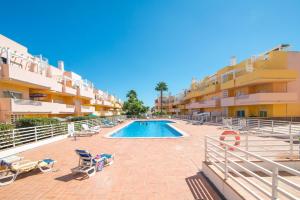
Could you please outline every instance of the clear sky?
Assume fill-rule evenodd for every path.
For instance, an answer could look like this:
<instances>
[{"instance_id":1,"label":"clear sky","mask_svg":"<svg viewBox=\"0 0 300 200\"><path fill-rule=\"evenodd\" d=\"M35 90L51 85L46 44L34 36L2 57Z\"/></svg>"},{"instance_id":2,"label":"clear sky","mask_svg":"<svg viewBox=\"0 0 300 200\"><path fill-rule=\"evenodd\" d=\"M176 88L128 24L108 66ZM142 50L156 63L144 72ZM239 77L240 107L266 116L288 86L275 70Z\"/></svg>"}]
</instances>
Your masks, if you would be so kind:
<instances>
[{"instance_id":1,"label":"clear sky","mask_svg":"<svg viewBox=\"0 0 300 200\"><path fill-rule=\"evenodd\" d=\"M97 87L110 92L124 99L127 91L134 88L140 97L147 105L152 106L157 93L154 89L157 82L164 81L168 84L170 91L175 94L188 87L193 76L198 79L215 72L220 68L228 64L231 56L237 56L238 61L272 48L280 43L290 43L293 50L300 50L300 1L296 0L248 0L149 0L90 0L80 1L62 0L36 1L30 0L20 1L1 1L1 24L0 33L28 47L31 54L41 54L48 58L51 64L56 64L57 60L61 59L65 61L66 70L71 70L94 82Z\"/></svg>"}]
</instances>

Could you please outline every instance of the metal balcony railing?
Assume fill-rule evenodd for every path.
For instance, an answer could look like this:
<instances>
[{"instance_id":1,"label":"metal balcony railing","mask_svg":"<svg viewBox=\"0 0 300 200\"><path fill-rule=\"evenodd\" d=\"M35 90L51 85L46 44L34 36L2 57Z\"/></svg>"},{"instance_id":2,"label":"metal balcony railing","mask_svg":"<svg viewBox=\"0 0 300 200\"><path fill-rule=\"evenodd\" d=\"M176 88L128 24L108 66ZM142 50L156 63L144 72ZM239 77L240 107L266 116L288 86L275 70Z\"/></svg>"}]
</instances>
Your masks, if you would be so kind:
<instances>
[{"instance_id":1,"label":"metal balcony railing","mask_svg":"<svg viewBox=\"0 0 300 200\"><path fill-rule=\"evenodd\" d=\"M247 135L241 135L241 146L235 146L228 142L220 141L218 137L206 136L205 139L205 160L207 164L215 167L223 176L224 181L232 180L234 182L249 193L253 197L257 199L299 199L300 184L296 181L297 180L283 174L289 174L292 176L300 176L300 171L293 168L274 161L274 156L279 152L290 151L290 144L292 143L294 147L294 152L299 152L299 144L294 144L294 141L298 141L298 135L293 135L293 138L283 139L274 138L274 134L263 134L259 136L245 134ZM229 149L234 148L234 151Z\"/></svg>"}]
</instances>

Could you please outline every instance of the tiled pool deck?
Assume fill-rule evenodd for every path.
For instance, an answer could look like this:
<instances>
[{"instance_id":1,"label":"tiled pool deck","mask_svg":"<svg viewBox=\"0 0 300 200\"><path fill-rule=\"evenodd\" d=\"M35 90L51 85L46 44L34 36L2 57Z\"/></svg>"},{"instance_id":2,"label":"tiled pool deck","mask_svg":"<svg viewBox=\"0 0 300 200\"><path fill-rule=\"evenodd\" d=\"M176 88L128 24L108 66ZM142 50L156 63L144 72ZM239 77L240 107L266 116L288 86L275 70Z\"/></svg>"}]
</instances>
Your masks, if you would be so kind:
<instances>
[{"instance_id":1,"label":"tiled pool deck","mask_svg":"<svg viewBox=\"0 0 300 200\"><path fill-rule=\"evenodd\" d=\"M109 199L117 200L126 199L130 200L139 199L149 199L153 200L158 199L220 199L201 174L201 166L204 159L204 134L216 134L222 132L216 126L202 125L204 126L186 124L186 122L177 120L174 126L186 132L190 136L176 139L113 139L102 137L107 133L119 127L102 129L100 134L90 137L81 137L76 140L70 138L30 150L20 154L29 159L40 159L46 157L50 157L57 160L54 171L46 174L31 172L19 177L13 184L0 188L0 198L3 199L74 199L100 199L104 200ZM116 154L115 163L89 179L79 180L80 177L72 175L70 169L78 165L78 157L73 151L78 148L81 149L86 149L95 154L103 152Z\"/></svg>"}]
</instances>

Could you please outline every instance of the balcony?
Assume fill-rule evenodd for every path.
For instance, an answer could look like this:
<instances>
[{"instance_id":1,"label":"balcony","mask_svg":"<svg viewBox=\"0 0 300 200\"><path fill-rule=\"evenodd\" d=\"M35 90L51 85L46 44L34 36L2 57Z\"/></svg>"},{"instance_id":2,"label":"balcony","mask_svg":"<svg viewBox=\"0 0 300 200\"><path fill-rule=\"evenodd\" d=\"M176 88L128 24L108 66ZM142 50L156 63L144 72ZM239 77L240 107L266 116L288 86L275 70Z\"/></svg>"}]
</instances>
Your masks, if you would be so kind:
<instances>
[{"instance_id":1,"label":"balcony","mask_svg":"<svg viewBox=\"0 0 300 200\"><path fill-rule=\"evenodd\" d=\"M170 109L170 112L175 113L179 113L180 111L181 110L177 108L174 108Z\"/></svg>"},{"instance_id":2,"label":"balcony","mask_svg":"<svg viewBox=\"0 0 300 200\"><path fill-rule=\"evenodd\" d=\"M108 98L110 102L111 100L112 102L116 100L114 96L110 95L109 96Z\"/></svg>"},{"instance_id":3,"label":"balcony","mask_svg":"<svg viewBox=\"0 0 300 200\"><path fill-rule=\"evenodd\" d=\"M107 100L92 99L91 101L90 101L92 105L98 105L108 107L114 107L121 108L121 106L119 104L113 103Z\"/></svg>"},{"instance_id":4,"label":"balcony","mask_svg":"<svg viewBox=\"0 0 300 200\"><path fill-rule=\"evenodd\" d=\"M102 105L103 103L103 101L98 99L93 99L89 102L93 105Z\"/></svg>"},{"instance_id":5,"label":"balcony","mask_svg":"<svg viewBox=\"0 0 300 200\"><path fill-rule=\"evenodd\" d=\"M235 104L235 97L225 97L227 98L222 98L221 101L221 106L223 107L234 106Z\"/></svg>"},{"instance_id":6,"label":"balcony","mask_svg":"<svg viewBox=\"0 0 300 200\"><path fill-rule=\"evenodd\" d=\"M200 93L204 95L216 92L219 90L220 86L218 84L216 85L211 85L203 89L204 90Z\"/></svg>"},{"instance_id":7,"label":"balcony","mask_svg":"<svg viewBox=\"0 0 300 200\"><path fill-rule=\"evenodd\" d=\"M256 94L242 95L244 96L235 97L235 105L248 105L267 104L271 104L290 103L294 103L298 101L297 93L254 93Z\"/></svg>"},{"instance_id":8,"label":"balcony","mask_svg":"<svg viewBox=\"0 0 300 200\"><path fill-rule=\"evenodd\" d=\"M187 105L186 107L187 109L191 109L204 108L205 104L204 101L199 101L201 102L193 102Z\"/></svg>"},{"instance_id":9,"label":"balcony","mask_svg":"<svg viewBox=\"0 0 300 200\"><path fill-rule=\"evenodd\" d=\"M218 107L219 103L219 99L213 99L209 100L206 100L205 103L205 108L214 107Z\"/></svg>"},{"instance_id":10,"label":"balcony","mask_svg":"<svg viewBox=\"0 0 300 200\"><path fill-rule=\"evenodd\" d=\"M113 107L113 103L109 101L105 100L103 100L102 103L102 105L110 107Z\"/></svg>"},{"instance_id":11,"label":"balcony","mask_svg":"<svg viewBox=\"0 0 300 200\"><path fill-rule=\"evenodd\" d=\"M295 103L299 100L298 99L297 93L286 93L282 92L284 93L257 93L239 96L240 97L232 97L222 98L221 101L221 105L222 107L231 106L250 105L269 104L280 104L291 103Z\"/></svg>"},{"instance_id":12,"label":"balcony","mask_svg":"<svg viewBox=\"0 0 300 200\"><path fill-rule=\"evenodd\" d=\"M69 87L65 85L63 87L63 92L69 95L76 96L77 94L77 89L70 87Z\"/></svg>"},{"instance_id":13,"label":"balcony","mask_svg":"<svg viewBox=\"0 0 300 200\"><path fill-rule=\"evenodd\" d=\"M91 113L95 112L95 107L91 106L81 106L81 112L84 113Z\"/></svg>"},{"instance_id":14,"label":"balcony","mask_svg":"<svg viewBox=\"0 0 300 200\"><path fill-rule=\"evenodd\" d=\"M213 99L214 100L207 100L203 101L193 102L187 105L187 109L197 109L202 108L217 107L217 100Z\"/></svg>"},{"instance_id":15,"label":"balcony","mask_svg":"<svg viewBox=\"0 0 300 200\"><path fill-rule=\"evenodd\" d=\"M182 109L186 109L185 106L186 105L178 105L178 108L182 110Z\"/></svg>"},{"instance_id":16,"label":"balcony","mask_svg":"<svg viewBox=\"0 0 300 200\"><path fill-rule=\"evenodd\" d=\"M295 80L297 79L298 75L297 71L285 69L279 70L272 69L270 70L260 70L248 73L244 75L237 77L235 81L235 86L238 87L246 85L263 83L272 82L283 82Z\"/></svg>"},{"instance_id":17,"label":"balcony","mask_svg":"<svg viewBox=\"0 0 300 200\"><path fill-rule=\"evenodd\" d=\"M220 89L222 90L229 89L234 87L234 80L233 79L231 80L226 81L222 83L221 82Z\"/></svg>"},{"instance_id":18,"label":"balcony","mask_svg":"<svg viewBox=\"0 0 300 200\"><path fill-rule=\"evenodd\" d=\"M86 87L82 87L78 88L78 96L84 97L89 99L93 99L94 97L94 93L92 88Z\"/></svg>"},{"instance_id":19,"label":"balcony","mask_svg":"<svg viewBox=\"0 0 300 200\"><path fill-rule=\"evenodd\" d=\"M194 97L198 97L202 94L200 94L200 90L196 90L188 92L184 98L184 99L188 100L186 99L196 98Z\"/></svg>"},{"instance_id":20,"label":"balcony","mask_svg":"<svg viewBox=\"0 0 300 200\"><path fill-rule=\"evenodd\" d=\"M119 104L117 103L115 103L114 105L114 109L115 108L119 109L123 107Z\"/></svg>"},{"instance_id":21,"label":"balcony","mask_svg":"<svg viewBox=\"0 0 300 200\"><path fill-rule=\"evenodd\" d=\"M260 70L256 70L258 71L244 73L243 75L238 76L234 79L228 80L221 83L221 85L220 89L222 90L229 89L235 87L239 87L247 85L256 84L266 83L271 82L284 82L296 80L298 76L298 72L294 70L286 69L271 69L265 70L267 69L264 69Z\"/></svg>"},{"instance_id":22,"label":"balcony","mask_svg":"<svg viewBox=\"0 0 300 200\"><path fill-rule=\"evenodd\" d=\"M114 115L113 111L107 111L101 110L103 111L96 111L96 114L100 116L110 116ZM118 112L115 113L118 114Z\"/></svg>"},{"instance_id":23,"label":"balcony","mask_svg":"<svg viewBox=\"0 0 300 200\"><path fill-rule=\"evenodd\" d=\"M62 84L58 83L57 80L50 78L45 75L40 74L36 72L29 71L15 65L2 65L3 69L2 70L2 75L3 79L12 80L19 82L22 84L33 85L34 87L45 88L58 92L62 92Z\"/></svg>"},{"instance_id":24,"label":"balcony","mask_svg":"<svg viewBox=\"0 0 300 200\"><path fill-rule=\"evenodd\" d=\"M70 113L74 113L75 111L75 107L74 105L70 105L58 103L47 102L18 99L6 98L1 98L0 101L1 108L5 108L8 112L19 113L42 113L57 114Z\"/></svg>"}]
</instances>

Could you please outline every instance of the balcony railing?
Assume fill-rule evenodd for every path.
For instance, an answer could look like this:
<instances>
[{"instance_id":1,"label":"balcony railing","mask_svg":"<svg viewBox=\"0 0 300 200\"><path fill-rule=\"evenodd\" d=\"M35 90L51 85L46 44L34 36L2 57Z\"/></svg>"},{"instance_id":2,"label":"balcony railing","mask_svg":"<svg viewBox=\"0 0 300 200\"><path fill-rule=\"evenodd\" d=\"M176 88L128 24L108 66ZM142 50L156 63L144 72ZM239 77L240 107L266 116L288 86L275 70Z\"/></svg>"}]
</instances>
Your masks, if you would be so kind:
<instances>
[{"instance_id":1,"label":"balcony railing","mask_svg":"<svg viewBox=\"0 0 300 200\"><path fill-rule=\"evenodd\" d=\"M248 199L299 199L299 190L300 186L296 179L289 177L300 177L300 172L295 165L286 165L281 162L278 162L278 154L288 154L288 160L292 160L294 155L299 151L299 145L295 144L297 141L299 136L290 134L285 137L281 134L265 134L253 135L250 133L244 134L240 136L240 146L235 146L229 142L220 141L219 137L209 136L205 136L205 160L208 165L212 165L216 173L221 174L221 178L230 184L235 184L237 191L246 190Z\"/></svg>"},{"instance_id":2,"label":"balcony railing","mask_svg":"<svg viewBox=\"0 0 300 200\"><path fill-rule=\"evenodd\" d=\"M232 79L227 81L226 81L222 83L221 83L220 88L221 90L230 89L228 88L233 88L234 86L234 80Z\"/></svg>"},{"instance_id":3,"label":"balcony railing","mask_svg":"<svg viewBox=\"0 0 300 200\"><path fill-rule=\"evenodd\" d=\"M217 105L217 100L213 99L209 100L207 100L203 101L193 102L187 105L187 109L192 109L203 108L216 107Z\"/></svg>"},{"instance_id":4,"label":"balcony railing","mask_svg":"<svg viewBox=\"0 0 300 200\"><path fill-rule=\"evenodd\" d=\"M269 69L267 70L259 70L252 72L247 73L244 75L236 77L235 86L238 87L245 85L253 84L270 82L274 82L279 81L277 82L287 81L291 81L296 79L297 77L298 76L296 71L287 69Z\"/></svg>"},{"instance_id":5,"label":"balcony railing","mask_svg":"<svg viewBox=\"0 0 300 200\"><path fill-rule=\"evenodd\" d=\"M108 106L112 107L113 106L112 102L105 100L104 99L102 103L104 106Z\"/></svg>"},{"instance_id":6,"label":"balcony railing","mask_svg":"<svg viewBox=\"0 0 300 200\"><path fill-rule=\"evenodd\" d=\"M77 95L77 89L72 87L69 87L65 85L63 87L63 92L70 95L74 96Z\"/></svg>"},{"instance_id":7,"label":"balcony railing","mask_svg":"<svg viewBox=\"0 0 300 200\"><path fill-rule=\"evenodd\" d=\"M91 99L95 98L94 97L93 89L88 87L79 87L78 90L78 94L79 96Z\"/></svg>"},{"instance_id":8,"label":"balcony railing","mask_svg":"<svg viewBox=\"0 0 300 200\"><path fill-rule=\"evenodd\" d=\"M57 80L51 78L36 72L34 72L12 65L2 65L2 77L5 79L11 79L17 81L23 82L29 84L46 88L53 91L62 92L62 84L57 82Z\"/></svg>"},{"instance_id":9,"label":"balcony railing","mask_svg":"<svg viewBox=\"0 0 300 200\"><path fill-rule=\"evenodd\" d=\"M91 106L81 106L81 112L84 113L91 113L95 112L95 107Z\"/></svg>"},{"instance_id":10,"label":"balcony railing","mask_svg":"<svg viewBox=\"0 0 300 200\"><path fill-rule=\"evenodd\" d=\"M74 113L75 109L75 105L69 105L65 104L48 102L19 99L5 98L1 98L0 100L0 104L7 109L9 110L6 110L10 112L23 113L49 113L53 114L64 113Z\"/></svg>"},{"instance_id":11,"label":"balcony railing","mask_svg":"<svg viewBox=\"0 0 300 200\"><path fill-rule=\"evenodd\" d=\"M120 113L116 111L104 110L100 110L102 111L95 111L96 114L100 116L110 116L117 115Z\"/></svg>"},{"instance_id":12,"label":"balcony railing","mask_svg":"<svg viewBox=\"0 0 300 200\"><path fill-rule=\"evenodd\" d=\"M286 69L262 69L251 72L237 73L235 78L234 80L232 76L231 79L226 80L221 83L221 88L222 90L231 88L236 87L240 87L246 85L263 83L272 82L276 82L291 81L295 80L298 76L298 72L294 70Z\"/></svg>"},{"instance_id":13,"label":"balcony railing","mask_svg":"<svg viewBox=\"0 0 300 200\"><path fill-rule=\"evenodd\" d=\"M221 101L221 105L222 107L233 106L235 105L235 97L225 97L227 98L222 98Z\"/></svg>"},{"instance_id":14,"label":"balcony railing","mask_svg":"<svg viewBox=\"0 0 300 200\"><path fill-rule=\"evenodd\" d=\"M219 90L220 86L221 85L217 84L215 85L211 85L203 89L204 90L200 92L203 94L203 95L216 92Z\"/></svg>"},{"instance_id":15,"label":"balcony railing","mask_svg":"<svg viewBox=\"0 0 300 200\"><path fill-rule=\"evenodd\" d=\"M188 92L184 98L185 99L189 99L193 98L198 97L201 95L200 92L200 90L195 90Z\"/></svg>"},{"instance_id":16,"label":"balcony railing","mask_svg":"<svg viewBox=\"0 0 300 200\"><path fill-rule=\"evenodd\" d=\"M0 131L0 154L7 149L14 148L28 144L36 143L43 140L53 138L58 136L71 134L68 131L68 124L74 123L74 127L75 131L80 131L82 127L81 124L88 124L88 126L94 126L103 124L103 118L95 118L97 119L83 120L70 123L62 122L62 123L40 126L30 127L7 130ZM125 116L119 116L115 117L106 118L112 121L117 121L117 119L125 119Z\"/></svg>"},{"instance_id":17,"label":"balcony railing","mask_svg":"<svg viewBox=\"0 0 300 200\"><path fill-rule=\"evenodd\" d=\"M243 95L236 97L232 97L222 98L221 101L221 106L225 106L244 105L248 105L267 104L271 104L290 103L294 103L298 101L298 98L297 93L288 93L282 92L284 93L273 92L275 93L257 93L245 95Z\"/></svg>"}]
</instances>

